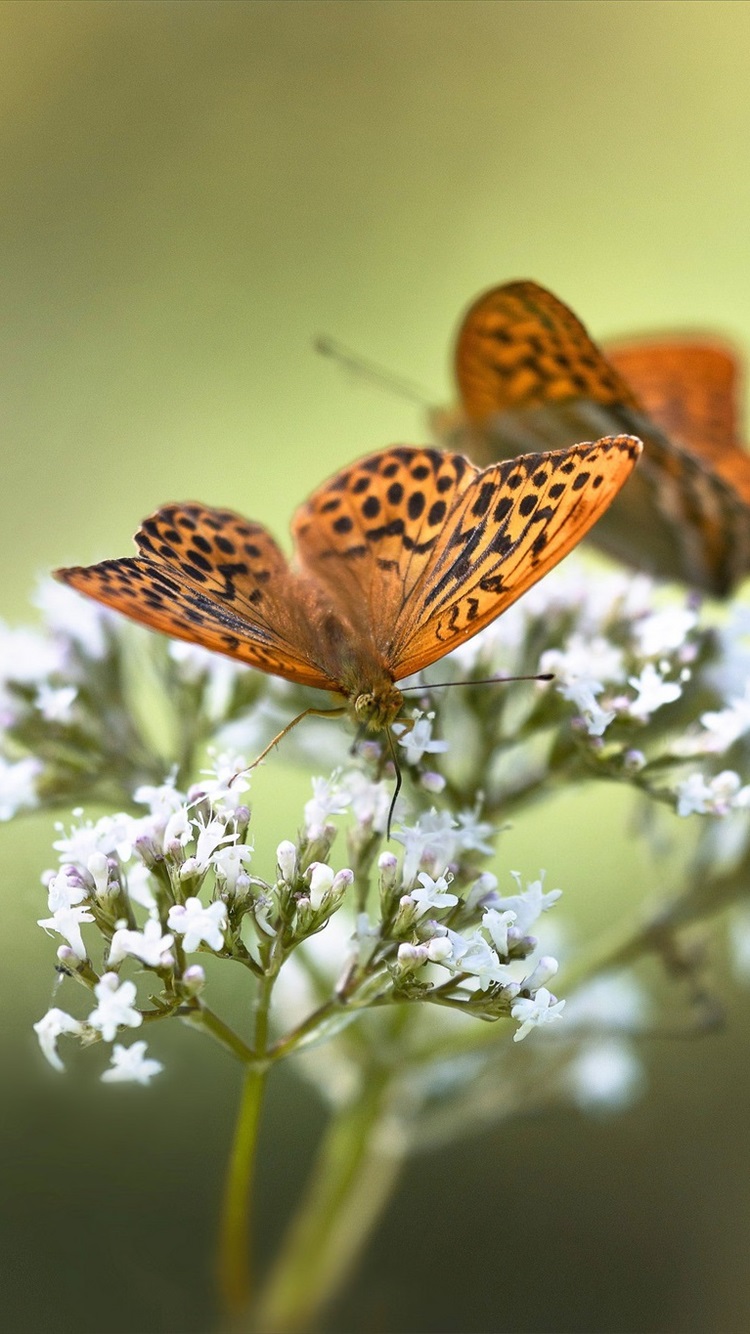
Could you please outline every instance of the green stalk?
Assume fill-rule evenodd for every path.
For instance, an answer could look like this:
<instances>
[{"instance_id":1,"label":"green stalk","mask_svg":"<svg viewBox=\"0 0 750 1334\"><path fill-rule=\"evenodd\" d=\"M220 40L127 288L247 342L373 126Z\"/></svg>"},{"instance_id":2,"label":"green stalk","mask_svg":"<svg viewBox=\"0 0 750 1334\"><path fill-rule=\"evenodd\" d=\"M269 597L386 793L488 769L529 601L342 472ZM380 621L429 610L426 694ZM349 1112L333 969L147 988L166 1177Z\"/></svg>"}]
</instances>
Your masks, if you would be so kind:
<instances>
[{"instance_id":1,"label":"green stalk","mask_svg":"<svg viewBox=\"0 0 750 1334\"><path fill-rule=\"evenodd\" d=\"M268 1041L268 1015L273 978L266 977L260 984L255 1004L255 1048L252 1061L247 1065L240 1105L227 1171L220 1225L217 1270L220 1298L229 1324L237 1329L252 1300L254 1280L252 1258L253 1245L252 1228L252 1194L261 1111L267 1076L270 1064L266 1057Z\"/></svg>"},{"instance_id":2,"label":"green stalk","mask_svg":"<svg viewBox=\"0 0 750 1334\"><path fill-rule=\"evenodd\" d=\"M406 1150L401 1134L389 1134L390 1071L380 1069L369 1072L366 1086L357 1099L334 1114L318 1154L309 1185L261 1296L252 1328L262 1334L308 1334L326 1306L340 1290L355 1265L392 1192Z\"/></svg>"},{"instance_id":3,"label":"green stalk","mask_svg":"<svg viewBox=\"0 0 750 1334\"><path fill-rule=\"evenodd\" d=\"M230 1323L235 1324L250 1303L253 1281L251 1259L251 1197L261 1108L267 1070L259 1066L252 1066L246 1071L238 1117L227 1172L220 1227L218 1258L218 1279L221 1302Z\"/></svg>"}]
</instances>

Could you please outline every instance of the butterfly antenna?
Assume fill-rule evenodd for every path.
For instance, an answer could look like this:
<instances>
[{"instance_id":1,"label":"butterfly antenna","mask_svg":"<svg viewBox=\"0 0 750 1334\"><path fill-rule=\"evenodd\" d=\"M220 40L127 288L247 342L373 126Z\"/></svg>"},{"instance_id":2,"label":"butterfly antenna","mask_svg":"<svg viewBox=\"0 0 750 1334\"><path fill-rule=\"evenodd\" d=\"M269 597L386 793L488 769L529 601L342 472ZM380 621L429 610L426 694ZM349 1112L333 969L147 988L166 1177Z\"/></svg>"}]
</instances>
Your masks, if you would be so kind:
<instances>
[{"instance_id":1,"label":"butterfly antenna","mask_svg":"<svg viewBox=\"0 0 750 1334\"><path fill-rule=\"evenodd\" d=\"M393 736L391 729L387 727L386 731L390 753L394 765L396 778L394 790L388 813L386 832L387 841L391 839L391 826L396 804L402 785L402 775L395 748Z\"/></svg>"},{"instance_id":2,"label":"butterfly antenna","mask_svg":"<svg viewBox=\"0 0 750 1334\"><path fill-rule=\"evenodd\" d=\"M404 686L398 686L402 694L415 691L425 692L437 688L446 688L454 686L468 686L529 681L535 681L542 682L554 680L554 673L525 675L444 682L426 683L420 685Z\"/></svg>"},{"instance_id":3,"label":"butterfly antenna","mask_svg":"<svg viewBox=\"0 0 750 1334\"><path fill-rule=\"evenodd\" d=\"M430 395L428 391L414 382L398 376L386 368L368 360L328 335L320 335L314 341L314 348L316 352L333 360L343 369L358 378L374 384L425 408L431 408L436 400L437 395Z\"/></svg>"}]
</instances>

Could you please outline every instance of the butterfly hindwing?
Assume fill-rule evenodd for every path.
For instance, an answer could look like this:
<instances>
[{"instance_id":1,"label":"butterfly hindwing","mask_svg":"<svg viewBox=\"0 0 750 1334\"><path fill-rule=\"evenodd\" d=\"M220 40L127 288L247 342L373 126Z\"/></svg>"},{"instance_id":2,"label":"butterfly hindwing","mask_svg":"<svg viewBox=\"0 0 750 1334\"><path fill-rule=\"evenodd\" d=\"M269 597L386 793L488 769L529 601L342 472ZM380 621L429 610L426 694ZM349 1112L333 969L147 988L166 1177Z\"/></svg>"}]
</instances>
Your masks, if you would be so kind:
<instances>
[{"instance_id":1,"label":"butterfly hindwing","mask_svg":"<svg viewBox=\"0 0 750 1334\"><path fill-rule=\"evenodd\" d=\"M307 621L299 587L279 547L263 527L225 509L213 509L197 504L167 505L145 520L135 537L141 558L106 561L90 567L75 567L56 571L58 578L109 607L167 635L192 642L301 684L330 689L331 681L307 654Z\"/></svg>"}]
</instances>

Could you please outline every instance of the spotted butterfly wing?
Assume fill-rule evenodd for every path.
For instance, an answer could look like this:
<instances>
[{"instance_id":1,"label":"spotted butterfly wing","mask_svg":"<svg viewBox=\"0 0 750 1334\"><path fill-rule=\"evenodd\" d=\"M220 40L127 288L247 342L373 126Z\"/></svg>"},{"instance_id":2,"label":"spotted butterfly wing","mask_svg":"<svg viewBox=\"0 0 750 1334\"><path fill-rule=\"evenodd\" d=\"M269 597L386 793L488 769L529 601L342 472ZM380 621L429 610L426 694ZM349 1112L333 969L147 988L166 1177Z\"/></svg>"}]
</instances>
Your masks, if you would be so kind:
<instances>
[{"instance_id":1,"label":"spotted butterfly wing","mask_svg":"<svg viewBox=\"0 0 750 1334\"><path fill-rule=\"evenodd\" d=\"M260 669L304 685L332 689L332 682L316 664L310 637L315 591L297 580L276 542L264 528L226 509L212 509L196 503L165 506L146 519L134 537L142 555L133 559L109 560L90 567L73 567L56 571L56 577L79 591L153 629L230 656Z\"/></svg>"},{"instance_id":2,"label":"spotted butterfly wing","mask_svg":"<svg viewBox=\"0 0 750 1334\"><path fill-rule=\"evenodd\" d=\"M634 391L642 408L665 434L712 468L732 486L746 503L750 505L750 456L740 444L739 410L740 394L738 358L733 349L725 344L696 337L681 336L668 339L646 338L627 343L605 344L606 357Z\"/></svg>"},{"instance_id":3,"label":"spotted butterfly wing","mask_svg":"<svg viewBox=\"0 0 750 1334\"><path fill-rule=\"evenodd\" d=\"M736 444L727 445L726 388L723 407L717 405L716 387L722 379L714 360L710 367L714 390L692 391L681 398L683 429L671 437L678 420L674 403L680 399L674 354L669 373L663 357L661 375L652 366L649 389L640 396L646 380L642 362L636 367L634 355L606 359L575 315L551 293L531 282L514 282L480 296L465 316L456 346L456 371L462 406L457 416L444 416L438 426L449 445L460 444L481 461L570 444L585 437L628 432L643 439L646 452L637 473L595 529L593 539L606 550L640 568L723 596L750 568L750 493L747 458ZM715 419L724 415L724 443L717 442ZM703 430L713 416L712 449ZM685 403L695 403L695 420ZM709 360L705 358L701 373L708 374ZM647 411L656 404L656 419ZM683 384L690 368L683 366Z\"/></svg>"},{"instance_id":4,"label":"spotted butterfly wing","mask_svg":"<svg viewBox=\"0 0 750 1334\"><path fill-rule=\"evenodd\" d=\"M642 449L639 441L629 436L500 463L482 471L459 454L428 449L395 448L362 460L321 487L295 514L293 531L302 566L338 594L346 607L366 607L373 648L396 681L430 664L489 624L560 560L599 519L633 469Z\"/></svg>"}]
</instances>

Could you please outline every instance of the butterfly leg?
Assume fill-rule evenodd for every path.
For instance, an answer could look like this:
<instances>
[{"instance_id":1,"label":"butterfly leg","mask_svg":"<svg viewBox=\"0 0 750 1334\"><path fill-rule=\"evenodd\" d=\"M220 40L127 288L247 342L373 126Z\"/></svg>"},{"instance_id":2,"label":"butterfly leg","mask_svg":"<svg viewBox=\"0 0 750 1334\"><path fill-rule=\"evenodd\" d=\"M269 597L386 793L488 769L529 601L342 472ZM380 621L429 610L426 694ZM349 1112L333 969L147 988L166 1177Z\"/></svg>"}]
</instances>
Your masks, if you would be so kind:
<instances>
[{"instance_id":1,"label":"butterfly leg","mask_svg":"<svg viewBox=\"0 0 750 1334\"><path fill-rule=\"evenodd\" d=\"M292 719L268 744L250 765L240 772L247 773L256 767L281 740L304 718L311 715L323 717L339 717L346 713L345 707L340 707L329 709L322 709L314 707L308 707Z\"/></svg>"}]
</instances>

